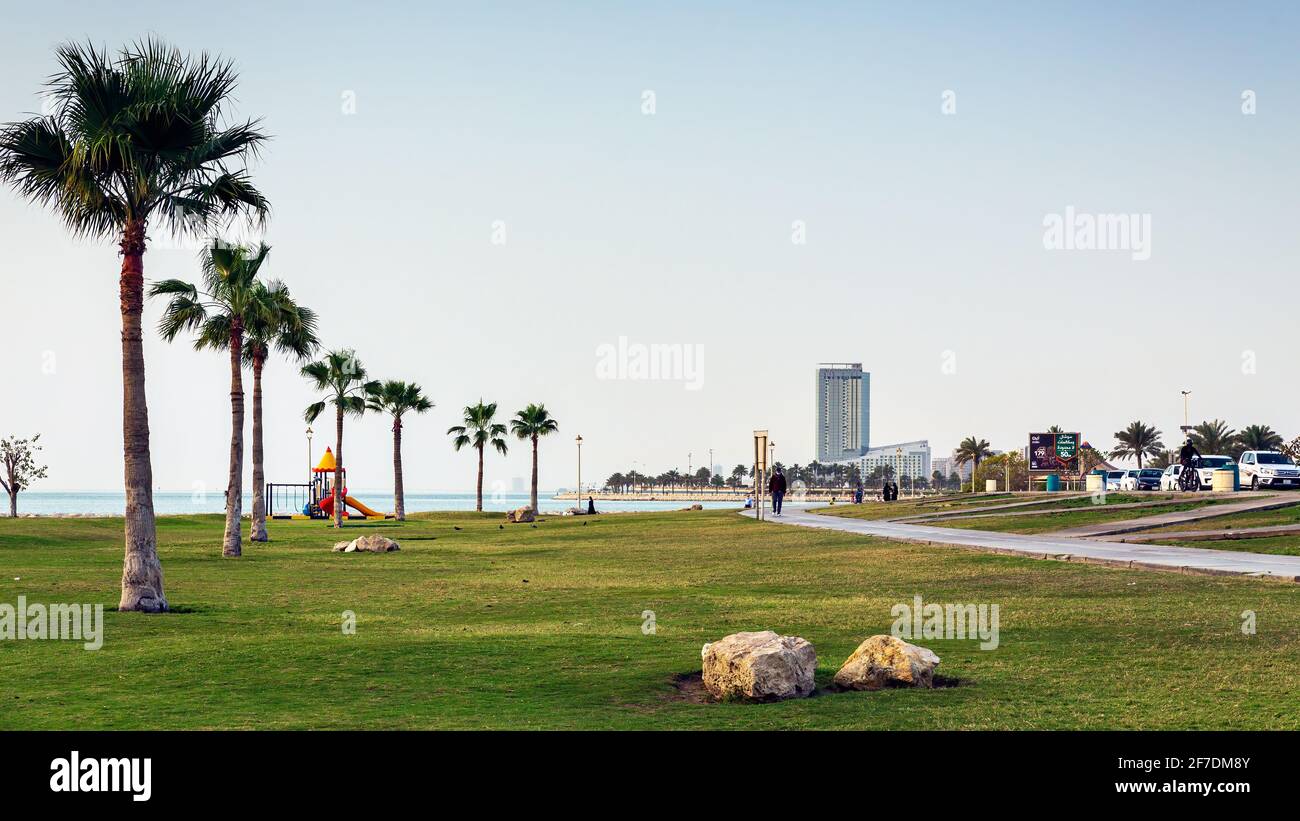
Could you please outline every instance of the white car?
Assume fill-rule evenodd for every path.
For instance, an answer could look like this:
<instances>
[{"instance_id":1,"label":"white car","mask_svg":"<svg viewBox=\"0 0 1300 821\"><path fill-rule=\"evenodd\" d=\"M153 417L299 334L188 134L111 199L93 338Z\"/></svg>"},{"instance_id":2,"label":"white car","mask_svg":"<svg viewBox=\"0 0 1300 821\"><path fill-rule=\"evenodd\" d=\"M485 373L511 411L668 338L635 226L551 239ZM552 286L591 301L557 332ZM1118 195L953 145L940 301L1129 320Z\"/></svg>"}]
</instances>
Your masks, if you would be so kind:
<instances>
[{"instance_id":1,"label":"white car","mask_svg":"<svg viewBox=\"0 0 1300 821\"><path fill-rule=\"evenodd\" d=\"M1179 490L1179 479L1182 469L1180 464L1175 463L1166 467L1160 477L1160 490L1170 492Z\"/></svg>"},{"instance_id":2,"label":"white car","mask_svg":"<svg viewBox=\"0 0 1300 821\"><path fill-rule=\"evenodd\" d=\"M1117 491L1121 490L1121 484L1126 476L1127 471L1121 470L1112 470L1106 472L1105 483L1105 489L1108 491Z\"/></svg>"},{"instance_id":3,"label":"white car","mask_svg":"<svg viewBox=\"0 0 1300 821\"><path fill-rule=\"evenodd\" d=\"M1243 486L1256 490L1266 487L1300 487L1300 470L1289 456L1275 451L1244 451L1239 459L1240 482Z\"/></svg>"}]
</instances>

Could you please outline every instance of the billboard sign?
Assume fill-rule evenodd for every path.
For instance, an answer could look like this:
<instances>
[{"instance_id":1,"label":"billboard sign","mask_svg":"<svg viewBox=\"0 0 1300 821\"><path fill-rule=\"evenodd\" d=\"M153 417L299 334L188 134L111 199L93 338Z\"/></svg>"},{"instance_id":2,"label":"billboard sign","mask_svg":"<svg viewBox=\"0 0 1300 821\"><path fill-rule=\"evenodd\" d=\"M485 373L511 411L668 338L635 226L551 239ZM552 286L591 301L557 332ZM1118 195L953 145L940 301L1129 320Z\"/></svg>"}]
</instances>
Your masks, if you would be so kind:
<instances>
[{"instance_id":1,"label":"billboard sign","mask_svg":"<svg viewBox=\"0 0 1300 821\"><path fill-rule=\"evenodd\" d=\"M1029 470L1034 471L1056 471L1070 473L1077 473L1079 469L1079 449L1081 441L1080 433L1031 433L1029 439Z\"/></svg>"}]
</instances>

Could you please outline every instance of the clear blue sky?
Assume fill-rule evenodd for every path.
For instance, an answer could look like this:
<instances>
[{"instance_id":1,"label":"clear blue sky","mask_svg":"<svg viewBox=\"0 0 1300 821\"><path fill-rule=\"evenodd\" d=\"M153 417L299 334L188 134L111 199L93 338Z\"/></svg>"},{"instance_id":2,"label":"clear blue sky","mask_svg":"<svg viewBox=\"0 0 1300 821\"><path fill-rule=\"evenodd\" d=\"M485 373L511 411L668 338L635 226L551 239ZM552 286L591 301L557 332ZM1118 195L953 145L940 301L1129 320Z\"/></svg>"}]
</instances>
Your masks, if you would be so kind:
<instances>
[{"instance_id":1,"label":"clear blue sky","mask_svg":"<svg viewBox=\"0 0 1300 821\"><path fill-rule=\"evenodd\" d=\"M1113 432L1138 417L1172 434L1181 420L1181 388L1192 388L1192 414L1300 434L1295 368L1297 135L1300 131L1300 13L1288 3L911 4L465 3L225 3L218 14L177 3L44 3L10 16L0 39L0 121L34 111L57 43L84 38L113 48L148 33L235 59L242 77L236 114L262 117L275 139L255 173L274 205L271 271L321 313L326 344L355 346L374 376L420 380L438 408L407 426L408 489L471 488L472 456L452 453L444 433L462 406L484 396L509 413L531 400L548 404L562 429L543 449L542 484L573 484L575 433L583 434L586 477L637 466L661 470L693 463L747 461L751 429L770 428L783 462L813 457L813 376L818 361L861 361L873 374L873 444L927 437L938 453L977 433L1001 449L1022 446L1027 431L1059 423L1106 448ZM71 241L53 217L1 190L0 214L3 296L25 307L7 313L8 367L0 433L44 433L53 488L120 488L120 386L115 249ZM146 350L157 484L166 489L223 488L228 431L225 360L156 339L152 304ZM1150 214L1151 259L1138 263L1126 252L1044 250L1043 219L1070 206L1081 212ZM703 345L704 386L596 379L596 349L625 335L634 342ZM275 364L266 378L269 478L296 480L305 457L300 410L313 399L291 366ZM389 430L378 418L350 422L346 455L355 488L389 486ZM149 278L196 275L195 253L158 239L145 261ZM489 460L488 482L528 475L526 447ZM1206 326L1199 347L1179 341L1187 315ZM806 223L807 244L790 243L793 221ZM1254 91L1258 113L1243 116L1241 93ZM943 91L956 92L957 114L941 113ZM656 114L641 114L644 90L656 93ZM506 245L490 242L496 220L506 223ZM343 93L356 93L356 114L341 112Z\"/></svg>"}]
</instances>

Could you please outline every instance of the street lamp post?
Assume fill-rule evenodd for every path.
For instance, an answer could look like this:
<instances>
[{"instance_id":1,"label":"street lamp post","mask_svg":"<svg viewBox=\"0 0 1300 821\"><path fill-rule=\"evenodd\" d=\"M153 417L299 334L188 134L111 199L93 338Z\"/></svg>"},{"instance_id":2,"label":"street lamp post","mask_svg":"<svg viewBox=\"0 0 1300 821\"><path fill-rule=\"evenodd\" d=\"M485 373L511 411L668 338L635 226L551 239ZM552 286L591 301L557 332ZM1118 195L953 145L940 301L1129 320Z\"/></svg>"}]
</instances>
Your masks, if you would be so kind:
<instances>
[{"instance_id":1,"label":"street lamp post","mask_svg":"<svg viewBox=\"0 0 1300 821\"><path fill-rule=\"evenodd\" d=\"M581 435L576 436L577 454L577 490L576 494L577 504L577 509L582 511L581 500L581 450L583 439Z\"/></svg>"},{"instance_id":2,"label":"street lamp post","mask_svg":"<svg viewBox=\"0 0 1300 821\"><path fill-rule=\"evenodd\" d=\"M1182 390L1181 393L1184 399L1184 424L1181 428L1185 434L1190 429L1189 416L1189 397L1192 391L1188 390Z\"/></svg>"},{"instance_id":3,"label":"street lamp post","mask_svg":"<svg viewBox=\"0 0 1300 821\"><path fill-rule=\"evenodd\" d=\"M309 426L306 430L308 457L308 478L310 483L312 476L312 445L313 429Z\"/></svg>"}]
</instances>

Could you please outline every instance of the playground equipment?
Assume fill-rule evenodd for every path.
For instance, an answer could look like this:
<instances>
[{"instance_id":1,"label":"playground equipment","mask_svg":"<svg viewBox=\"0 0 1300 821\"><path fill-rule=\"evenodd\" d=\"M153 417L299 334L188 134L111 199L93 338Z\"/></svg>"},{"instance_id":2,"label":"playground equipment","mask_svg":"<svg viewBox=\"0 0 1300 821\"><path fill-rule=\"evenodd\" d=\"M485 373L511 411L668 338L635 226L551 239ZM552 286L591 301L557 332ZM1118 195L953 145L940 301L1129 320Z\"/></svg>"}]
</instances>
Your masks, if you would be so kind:
<instances>
[{"instance_id":1,"label":"playground equipment","mask_svg":"<svg viewBox=\"0 0 1300 821\"><path fill-rule=\"evenodd\" d=\"M334 501L332 480L336 467L336 462L331 449L327 447L319 463L311 469L312 481L307 484L266 484L267 516L273 519L323 519L332 517ZM346 472L344 467L341 494L344 503L343 518L384 519L393 518L391 514L385 514L372 509L347 493ZM276 513L277 508L281 511L301 511ZM349 512L348 508L355 510L355 514Z\"/></svg>"}]
</instances>

